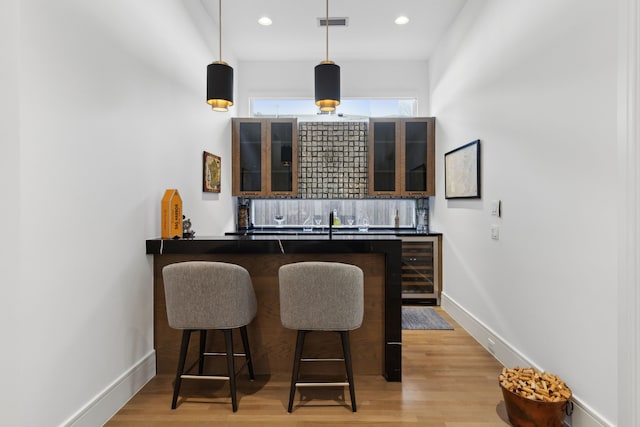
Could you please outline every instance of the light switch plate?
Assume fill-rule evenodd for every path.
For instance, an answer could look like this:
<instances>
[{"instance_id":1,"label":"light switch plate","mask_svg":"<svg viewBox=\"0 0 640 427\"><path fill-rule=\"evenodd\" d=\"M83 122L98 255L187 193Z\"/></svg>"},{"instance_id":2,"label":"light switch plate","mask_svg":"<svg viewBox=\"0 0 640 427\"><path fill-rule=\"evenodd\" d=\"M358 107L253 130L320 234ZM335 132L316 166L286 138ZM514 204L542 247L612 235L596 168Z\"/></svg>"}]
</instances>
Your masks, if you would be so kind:
<instances>
[{"instance_id":1,"label":"light switch plate","mask_svg":"<svg viewBox=\"0 0 640 427\"><path fill-rule=\"evenodd\" d=\"M494 240L499 240L499 226L497 225L491 225L491 238Z\"/></svg>"},{"instance_id":2,"label":"light switch plate","mask_svg":"<svg viewBox=\"0 0 640 427\"><path fill-rule=\"evenodd\" d=\"M501 215L501 201L499 200L493 200L491 203L491 215L494 216L500 217Z\"/></svg>"}]
</instances>

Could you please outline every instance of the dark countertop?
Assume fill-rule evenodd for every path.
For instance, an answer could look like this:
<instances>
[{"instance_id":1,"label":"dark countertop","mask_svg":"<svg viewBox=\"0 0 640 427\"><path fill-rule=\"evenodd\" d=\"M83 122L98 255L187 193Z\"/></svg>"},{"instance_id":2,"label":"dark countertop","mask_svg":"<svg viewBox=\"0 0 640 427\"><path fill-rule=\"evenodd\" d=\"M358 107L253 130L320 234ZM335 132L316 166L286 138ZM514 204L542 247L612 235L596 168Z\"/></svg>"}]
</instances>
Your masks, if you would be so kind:
<instances>
[{"instance_id":1,"label":"dark countertop","mask_svg":"<svg viewBox=\"0 0 640 427\"><path fill-rule=\"evenodd\" d=\"M401 239L393 235L377 235L365 233L353 235L334 235L330 240L328 235L310 234L279 234L207 236L184 239L151 239L146 241L146 254L167 254L246 253L350 253L357 252L361 253L399 251L401 247Z\"/></svg>"}]
</instances>

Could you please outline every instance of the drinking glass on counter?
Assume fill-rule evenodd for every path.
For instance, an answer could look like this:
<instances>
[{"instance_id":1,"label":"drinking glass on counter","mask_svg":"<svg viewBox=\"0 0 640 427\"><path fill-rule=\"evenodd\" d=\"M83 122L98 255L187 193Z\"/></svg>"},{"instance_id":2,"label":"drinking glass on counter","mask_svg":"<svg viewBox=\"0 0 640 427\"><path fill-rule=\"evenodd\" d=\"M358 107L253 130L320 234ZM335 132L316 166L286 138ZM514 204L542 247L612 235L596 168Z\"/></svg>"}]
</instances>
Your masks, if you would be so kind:
<instances>
[{"instance_id":1,"label":"drinking glass on counter","mask_svg":"<svg viewBox=\"0 0 640 427\"><path fill-rule=\"evenodd\" d=\"M310 216L304 221L303 226L303 231L305 232L309 232L313 231L312 222L312 217Z\"/></svg>"},{"instance_id":2,"label":"drinking glass on counter","mask_svg":"<svg viewBox=\"0 0 640 427\"><path fill-rule=\"evenodd\" d=\"M361 218L360 223L358 227L358 231L361 232L367 232L369 227L369 221L367 216L365 216Z\"/></svg>"}]
</instances>

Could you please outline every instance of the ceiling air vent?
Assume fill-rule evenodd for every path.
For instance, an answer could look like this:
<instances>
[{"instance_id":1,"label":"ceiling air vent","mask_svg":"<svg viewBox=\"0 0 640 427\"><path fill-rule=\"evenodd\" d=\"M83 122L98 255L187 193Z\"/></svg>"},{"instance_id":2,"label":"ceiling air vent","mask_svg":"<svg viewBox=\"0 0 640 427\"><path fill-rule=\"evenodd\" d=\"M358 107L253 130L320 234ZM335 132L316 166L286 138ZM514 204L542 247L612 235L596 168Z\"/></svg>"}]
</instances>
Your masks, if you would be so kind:
<instances>
[{"instance_id":1,"label":"ceiling air vent","mask_svg":"<svg viewBox=\"0 0 640 427\"><path fill-rule=\"evenodd\" d=\"M330 17L332 18L317 18L319 26L324 28L327 24L328 21L328 26L344 26L342 27L348 26L348 18Z\"/></svg>"}]
</instances>

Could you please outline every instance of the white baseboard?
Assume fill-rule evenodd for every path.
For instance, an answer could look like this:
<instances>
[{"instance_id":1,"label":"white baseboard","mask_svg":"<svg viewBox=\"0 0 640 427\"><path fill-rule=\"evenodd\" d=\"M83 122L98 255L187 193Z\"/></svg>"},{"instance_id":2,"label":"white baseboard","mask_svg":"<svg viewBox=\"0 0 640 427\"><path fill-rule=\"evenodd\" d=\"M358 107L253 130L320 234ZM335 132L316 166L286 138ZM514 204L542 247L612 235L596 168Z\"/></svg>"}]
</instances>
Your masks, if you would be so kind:
<instances>
[{"instance_id":1,"label":"white baseboard","mask_svg":"<svg viewBox=\"0 0 640 427\"><path fill-rule=\"evenodd\" d=\"M156 359L155 350L153 350L145 356L97 395L61 425L65 427L89 427L102 426L120 409L151 379L156 375Z\"/></svg>"},{"instance_id":2,"label":"white baseboard","mask_svg":"<svg viewBox=\"0 0 640 427\"><path fill-rule=\"evenodd\" d=\"M536 366L524 355L514 348L506 341L467 311L445 293L444 291L441 296L441 307L446 312L504 366L510 367L519 366L531 366L543 371L543 368ZM572 401L574 406L572 416L565 419L565 425L572 427L605 427L613 426L573 394Z\"/></svg>"}]
</instances>

